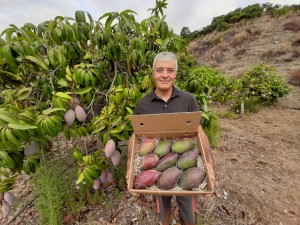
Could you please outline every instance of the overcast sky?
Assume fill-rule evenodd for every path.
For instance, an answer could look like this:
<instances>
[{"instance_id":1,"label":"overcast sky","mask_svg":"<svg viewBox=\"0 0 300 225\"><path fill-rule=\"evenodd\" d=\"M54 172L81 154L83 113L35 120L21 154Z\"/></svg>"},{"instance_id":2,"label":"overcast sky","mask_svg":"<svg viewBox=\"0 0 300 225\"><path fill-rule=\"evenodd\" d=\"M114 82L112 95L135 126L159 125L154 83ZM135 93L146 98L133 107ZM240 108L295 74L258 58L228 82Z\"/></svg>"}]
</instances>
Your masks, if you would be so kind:
<instances>
[{"instance_id":1,"label":"overcast sky","mask_svg":"<svg viewBox=\"0 0 300 225\"><path fill-rule=\"evenodd\" d=\"M9 27L10 24L13 24L20 28L26 23L32 23L36 25L47 20L52 20L57 16L65 16L75 18L75 10L82 10L90 13L94 20L96 20L105 13L110 12L120 12L127 9L131 9L138 13L135 19L139 22L143 19L148 18L150 14L149 8L155 7L155 0L0 0L0 32ZM214 17L224 15L233 10L257 3L262 4L268 2L274 4L287 5L300 4L299 0L241 0L168 0L168 8L165 10L166 20L169 25L178 35L184 26L188 27L190 31L194 31L209 25Z\"/></svg>"}]
</instances>

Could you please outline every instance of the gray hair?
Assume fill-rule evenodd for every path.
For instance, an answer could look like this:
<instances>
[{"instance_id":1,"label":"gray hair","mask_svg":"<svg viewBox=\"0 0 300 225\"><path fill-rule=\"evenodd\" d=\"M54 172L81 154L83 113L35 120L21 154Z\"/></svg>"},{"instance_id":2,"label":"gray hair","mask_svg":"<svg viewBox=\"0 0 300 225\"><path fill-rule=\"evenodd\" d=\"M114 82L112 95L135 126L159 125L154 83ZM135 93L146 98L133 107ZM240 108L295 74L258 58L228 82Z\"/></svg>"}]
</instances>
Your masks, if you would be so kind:
<instances>
[{"instance_id":1,"label":"gray hair","mask_svg":"<svg viewBox=\"0 0 300 225\"><path fill-rule=\"evenodd\" d=\"M153 64L152 69L154 70L155 65L157 61L175 61L176 65L175 69L177 72L177 59L175 55L176 54L174 54L170 52L160 52L162 53L158 53L155 57L153 61Z\"/></svg>"}]
</instances>

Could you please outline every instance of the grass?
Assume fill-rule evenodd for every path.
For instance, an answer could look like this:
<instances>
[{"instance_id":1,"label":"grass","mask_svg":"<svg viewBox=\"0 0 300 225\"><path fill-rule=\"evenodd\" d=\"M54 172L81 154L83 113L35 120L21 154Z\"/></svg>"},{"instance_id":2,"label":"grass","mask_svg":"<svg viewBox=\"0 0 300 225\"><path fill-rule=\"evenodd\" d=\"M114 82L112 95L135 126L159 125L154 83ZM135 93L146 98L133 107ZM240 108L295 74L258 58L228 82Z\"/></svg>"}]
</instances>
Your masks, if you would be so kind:
<instances>
[{"instance_id":1,"label":"grass","mask_svg":"<svg viewBox=\"0 0 300 225\"><path fill-rule=\"evenodd\" d=\"M62 175L63 169L61 166L56 166L50 165L48 161L43 159L33 178L32 184L34 192L36 199L35 203L39 212L40 218L40 223L43 224L59 225L62 224L63 218L62 210L64 201L63 201L65 189L65 180L59 178L61 173Z\"/></svg>"}]
</instances>

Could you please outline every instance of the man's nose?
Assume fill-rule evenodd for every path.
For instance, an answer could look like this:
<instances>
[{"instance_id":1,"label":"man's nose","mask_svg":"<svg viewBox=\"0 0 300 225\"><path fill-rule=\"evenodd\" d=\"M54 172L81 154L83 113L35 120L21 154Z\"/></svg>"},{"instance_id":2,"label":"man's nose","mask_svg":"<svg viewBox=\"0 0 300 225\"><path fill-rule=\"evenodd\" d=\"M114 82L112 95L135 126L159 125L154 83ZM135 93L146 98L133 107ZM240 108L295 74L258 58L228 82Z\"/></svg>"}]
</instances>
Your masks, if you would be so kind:
<instances>
[{"instance_id":1,"label":"man's nose","mask_svg":"<svg viewBox=\"0 0 300 225\"><path fill-rule=\"evenodd\" d=\"M167 70L163 70L162 75L162 77L168 77L168 71Z\"/></svg>"}]
</instances>

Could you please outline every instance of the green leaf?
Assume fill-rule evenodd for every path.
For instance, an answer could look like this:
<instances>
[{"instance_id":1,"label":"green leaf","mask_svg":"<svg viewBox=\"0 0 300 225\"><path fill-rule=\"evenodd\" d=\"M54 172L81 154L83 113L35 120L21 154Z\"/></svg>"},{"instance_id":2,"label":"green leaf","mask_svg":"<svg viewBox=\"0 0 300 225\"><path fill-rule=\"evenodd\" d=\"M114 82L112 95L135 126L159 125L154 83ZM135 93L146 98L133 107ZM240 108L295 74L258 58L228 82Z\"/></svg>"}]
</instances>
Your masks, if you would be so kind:
<instances>
[{"instance_id":1,"label":"green leaf","mask_svg":"<svg viewBox=\"0 0 300 225\"><path fill-rule=\"evenodd\" d=\"M134 113L134 111L130 108L129 107L125 107L127 111L130 115L133 115Z\"/></svg>"},{"instance_id":2,"label":"green leaf","mask_svg":"<svg viewBox=\"0 0 300 225\"><path fill-rule=\"evenodd\" d=\"M65 79L61 78L63 79L59 79L57 82L58 84L64 87L69 87L69 84L68 83Z\"/></svg>"},{"instance_id":3,"label":"green leaf","mask_svg":"<svg viewBox=\"0 0 300 225\"><path fill-rule=\"evenodd\" d=\"M9 122L8 127L15 129L22 130L35 129L38 127L34 126L33 126L22 121L21 123L10 123Z\"/></svg>"},{"instance_id":4,"label":"green leaf","mask_svg":"<svg viewBox=\"0 0 300 225\"><path fill-rule=\"evenodd\" d=\"M1 50L2 50L2 54L4 61L6 61L10 66L15 67L17 66L17 62L13 56L11 52L10 45L7 45L3 46Z\"/></svg>"},{"instance_id":5,"label":"green leaf","mask_svg":"<svg viewBox=\"0 0 300 225\"><path fill-rule=\"evenodd\" d=\"M87 23L86 22L86 20L85 16L84 11L79 10L75 12L75 18L78 23L81 22Z\"/></svg>"},{"instance_id":6,"label":"green leaf","mask_svg":"<svg viewBox=\"0 0 300 225\"><path fill-rule=\"evenodd\" d=\"M77 185L81 183L84 179L84 177L83 173L80 173L80 174L76 182Z\"/></svg>"},{"instance_id":7,"label":"green leaf","mask_svg":"<svg viewBox=\"0 0 300 225\"><path fill-rule=\"evenodd\" d=\"M99 175L96 169L92 166L89 166L85 168L85 170L89 175L90 176L93 178L95 178L95 179L99 177Z\"/></svg>"},{"instance_id":8,"label":"green leaf","mask_svg":"<svg viewBox=\"0 0 300 225\"><path fill-rule=\"evenodd\" d=\"M42 68L42 69L47 70L48 70L48 68L46 64L43 64L45 63L41 60L33 56L25 56L24 58L32 62L33 62Z\"/></svg>"},{"instance_id":9,"label":"green leaf","mask_svg":"<svg viewBox=\"0 0 300 225\"><path fill-rule=\"evenodd\" d=\"M22 88L18 90L16 94L18 100L22 100L28 97L32 91L32 88Z\"/></svg>"},{"instance_id":10,"label":"green leaf","mask_svg":"<svg viewBox=\"0 0 300 225\"><path fill-rule=\"evenodd\" d=\"M101 126L97 128L94 130L93 130L92 134L96 134L100 132L101 131L107 127L105 125L101 125Z\"/></svg>"},{"instance_id":11,"label":"green leaf","mask_svg":"<svg viewBox=\"0 0 300 225\"><path fill-rule=\"evenodd\" d=\"M54 94L57 96L63 98L70 99L70 100L73 98L66 93L60 92L58 92Z\"/></svg>"},{"instance_id":12,"label":"green leaf","mask_svg":"<svg viewBox=\"0 0 300 225\"><path fill-rule=\"evenodd\" d=\"M142 83L142 89L145 89L147 87L149 78L149 75L145 75L147 76L144 76Z\"/></svg>"},{"instance_id":13,"label":"green leaf","mask_svg":"<svg viewBox=\"0 0 300 225\"><path fill-rule=\"evenodd\" d=\"M16 116L5 110L1 109L0 110L0 119L1 119L9 123L17 123L19 121Z\"/></svg>"},{"instance_id":14,"label":"green leaf","mask_svg":"<svg viewBox=\"0 0 300 225\"><path fill-rule=\"evenodd\" d=\"M116 128L110 129L109 132L111 134L119 133L124 129L125 125L123 124L121 125Z\"/></svg>"},{"instance_id":15,"label":"green leaf","mask_svg":"<svg viewBox=\"0 0 300 225\"><path fill-rule=\"evenodd\" d=\"M156 39L155 42L156 43L161 46L163 44L163 40L161 39Z\"/></svg>"},{"instance_id":16,"label":"green leaf","mask_svg":"<svg viewBox=\"0 0 300 225\"><path fill-rule=\"evenodd\" d=\"M75 93L81 95L89 92L94 88L92 87L86 87L86 88L75 91Z\"/></svg>"},{"instance_id":17,"label":"green leaf","mask_svg":"<svg viewBox=\"0 0 300 225\"><path fill-rule=\"evenodd\" d=\"M15 167L15 163L13 159L9 156L7 152L1 151L0 152L0 158L1 158L3 163L10 169L14 169Z\"/></svg>"},{"instance_id":18,"label":"green leaf","mask_svg":"<svg viewBox=\"0 0 300 225\"><path fill-rule=\"evenodd\" d=\"M0 73L7 75L10 79L15 80L22 80L21 76L17 75L7 71L0 70Z\"/></svg>"},{"instance_id":19,"label":"green leaf","mask_svg":"<svg viewBox=\"0 0 300 225\"><path fill-rule=\"evenodd\" d=\"M61 111L66 111L66 109L64 108L51 108L49 109L43 110L43 112L41 112L45 115L48 115L54 112Z\"/></svg>"}]
</instances>

